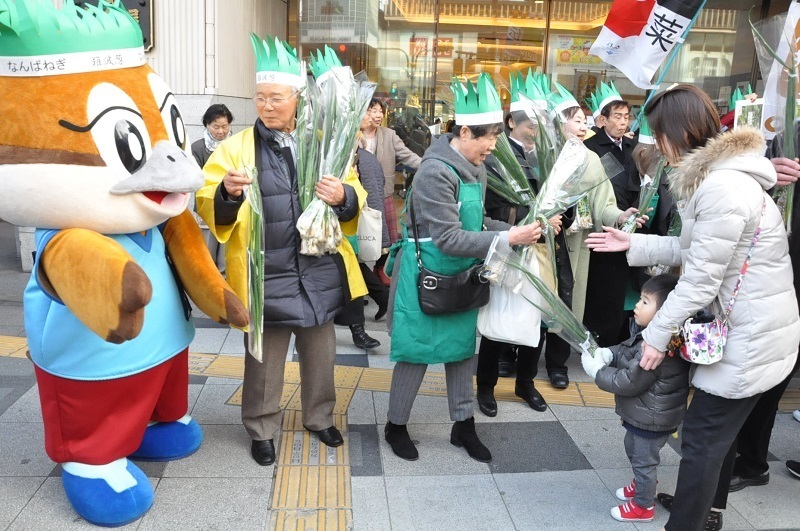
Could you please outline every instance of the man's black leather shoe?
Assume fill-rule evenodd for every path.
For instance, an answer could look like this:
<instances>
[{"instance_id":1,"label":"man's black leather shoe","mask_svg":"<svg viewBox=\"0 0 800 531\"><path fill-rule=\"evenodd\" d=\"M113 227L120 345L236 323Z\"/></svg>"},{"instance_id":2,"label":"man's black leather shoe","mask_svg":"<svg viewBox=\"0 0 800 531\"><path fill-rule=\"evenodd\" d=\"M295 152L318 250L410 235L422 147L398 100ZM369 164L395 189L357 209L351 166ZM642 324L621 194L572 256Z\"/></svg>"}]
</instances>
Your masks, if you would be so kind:
<instances>
[{"instance_id":1,"label":"man's black leather shoe","mask_svg":"<svg viewBox=\"0 0 800 531\"><path fill-rule=\"evenodd\" d=\"M304 426L309 431L317 435L321 442L330 447L337 447L343 445L343 438L341 433L334 425L325 429L317 431Z\"/></svg>"},{"instance_id":2,"label":"man's black leather shoe","mask_svg":"<svg viewBox=\"0 0 800 531\"><path fill-rule=\"evenodd\" d=\"M555 388L560 389L566 389L569 384L569 378L567 373L560 373L553 373L549 375L551 383Z\"/></svg>"},{"instance_id":3,"label":"man's black leather shoe","mask_svg":"<svg viewBox=\"0 0 800 531\"><path fill-rule=\"evenodd\" d=\"M737 492L749 486L761 486L769 484L769 472L750 478L746 478L738 476L732 476L729 487L729 492Z\"/></svg>"},{"instance_id":4,"label":"man's black leather shoe","mask_svg":"<svg viewBox=\"0 0 800 531\"><path fill-rule=\"evenodd\" d=\"M492 390L482 390L479 388L477 392L477 400L480 411L489 417L495 417L497 414L497 403Z\"/></svg>"},{"instance_id":5,"label":"man's black leather shoe","mask_svg":"<svg viewBox=\"0 0 800 531\"><path fill-rule=\"evenodd\" d=\"M515 395L521 398L533 409L540 412L546 411L547 405L543 397L534 386L533 382L517 382L515 386Z\"/></svg>"},{"instance_id":6,"label":"man's black leather shoe","mask_svg":"<svg viewBox=\"0 0 800 531\"><path fill-rule=\"evenodd\" d=\"M251 454L253 458L259 465L264 466L272 465L275 461L275 451L273 439L260 441L253 439L251 446Z\"/></svg>"},{"instance_id":7,"label":"man's black leather shoe","mask_svg":"<svg viewBox=\"0 0 800 531\"><path fill-rule=\"evenodd\" d=\"M381 343L367 334L363 325L350 325L350 328L353 340L355 346L362 349L373 349L379 347Z\"/></svg>"}]
</instances>

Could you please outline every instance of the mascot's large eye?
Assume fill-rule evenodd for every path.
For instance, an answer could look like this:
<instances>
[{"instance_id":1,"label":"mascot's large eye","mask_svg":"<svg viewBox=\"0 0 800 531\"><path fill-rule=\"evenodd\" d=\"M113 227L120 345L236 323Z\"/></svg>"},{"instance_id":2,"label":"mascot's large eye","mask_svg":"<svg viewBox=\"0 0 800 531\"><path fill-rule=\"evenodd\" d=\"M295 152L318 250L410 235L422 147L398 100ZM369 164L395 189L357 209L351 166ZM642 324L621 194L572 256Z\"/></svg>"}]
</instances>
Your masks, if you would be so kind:
<instances>
[{"instance_id":1,"label":"mascot's large eye","mask_svg":"<svg viewBox=\"0 0 800 531\"><path fill-rule=\"evenodd\" d=\"M145 144L140 131L134 124L127 120L118 120L115 126L114 135L117 153L125 169L130 173L134 173L143 165L146 160Z\"/></svg>"},{"instance_id":2,"label":"mascot's large eye","mask_svg":"<svg viewBox=\"0 0 800 531\"><path fill-rule=\"evenodd\" d=\"M188 142L184 121L178 108L177 101L175 97L166 84L160 77L153 73L150 73L148 78L152 92L161 114L168 136L177 146L183 150L187 150Z\"/></svg>"},{"instance_id":3,"label":"mascot's large eye","mask_svg":"<svg viewBox=\"0 0 800 531\"><path fill-rule=\"evenodd\" d=\"M87 105L87 116L91 133L98 153L109 168L121 179L140 169L150 157L152 146L148 130L140 111L132 99L118 87L108 83L102 83L95 86L90 93Z\"/></svg>"}]
</instances>

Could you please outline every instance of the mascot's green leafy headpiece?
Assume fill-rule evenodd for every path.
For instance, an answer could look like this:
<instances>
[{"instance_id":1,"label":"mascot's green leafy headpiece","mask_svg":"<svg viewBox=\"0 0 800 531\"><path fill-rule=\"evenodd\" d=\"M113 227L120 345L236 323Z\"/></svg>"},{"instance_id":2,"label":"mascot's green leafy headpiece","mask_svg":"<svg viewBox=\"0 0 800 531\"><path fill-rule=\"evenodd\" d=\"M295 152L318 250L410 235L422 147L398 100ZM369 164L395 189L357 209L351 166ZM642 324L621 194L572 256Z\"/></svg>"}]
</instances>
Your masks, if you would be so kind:
<instances>
[{"instance_id":1,"label":"mascot's green leafy headpiece","mask_svg":"<svg viewBox=\"0 0 800 531\"><path fill-rule=\"evenodd\" d=\"M75 5L74 0L65 0L61 9L37 0L0 0L0 76L33 77L80 73L142 66L145 62L141 29L119 0L99 0L97 6L86 3L80 7Z\"/></svg>"},{"instance_id":2,"label":"mascot's green leafy headpiece","mask_svg":"<svg viewBox=\"0 0 800 531\"><path fill-rule=\"evenodd\" d=\"M296 50L276 37L267 36L264 40L255 34L251 34L251 40L254 48L256 63L256 83L272 83L291 86L299 89L305 86L305 77L304 67L297 57Z\"/></svg>"},{"instance_id":3,"label":"mascot's green leafy headpiece","mask_svg":"<svg viewBox=\"0 0 800 531\"><path fill-rule=\"evenodd\" d=\"M476 83L466 81L466 86L461 84L458 79L454 79L451 84L451 89L454 95L455 119L457 125L464 126L490 125L503 122L502 104L489 74L481 73Z\"/></svg>"}]
</instances>

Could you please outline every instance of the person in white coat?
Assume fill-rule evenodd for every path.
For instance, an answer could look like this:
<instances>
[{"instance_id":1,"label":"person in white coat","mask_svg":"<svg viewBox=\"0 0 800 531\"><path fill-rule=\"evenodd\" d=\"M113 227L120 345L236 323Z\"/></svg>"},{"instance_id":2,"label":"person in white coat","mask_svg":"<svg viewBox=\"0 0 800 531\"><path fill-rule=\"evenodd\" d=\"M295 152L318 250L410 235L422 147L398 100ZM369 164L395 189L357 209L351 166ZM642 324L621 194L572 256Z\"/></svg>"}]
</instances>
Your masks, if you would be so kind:
<instances>
[{"instance_id":1,"label":"person in white coat","mask_svg":"<svg viewBox=\"0 0 800 531\"><path fill-rule=\"evenodd\" d=\"M766 145L760 132L747 128L719 135L719 121L713 103L706 94L691 85L679 85L654 97L644 110L660 150L674 168L668 185L677 202L683 226L679 237L631 234L612 229L590 235L587 243L594 251L626 251L630 266L661 264L683 268L678 284L643 333L644 343L641 367L652 370L664 359L667 345L686 319L705 307L720 316L735 290L748 252L751 257L730 314L728 336L722 360L711 365L692 367L692 384L696 390L685 419L682 434L681 460L675 495L658 494L658 500L672 512L665 528L670 531L720 530L736 449L736 435L762 393L780 383L794 366L800 337L800 322L785 229L779 211L765 191L773 187L778 179L771 163L763 156ZM753 246L754 235L760 226L760 236Z\"/></svg>"}]
</instances>

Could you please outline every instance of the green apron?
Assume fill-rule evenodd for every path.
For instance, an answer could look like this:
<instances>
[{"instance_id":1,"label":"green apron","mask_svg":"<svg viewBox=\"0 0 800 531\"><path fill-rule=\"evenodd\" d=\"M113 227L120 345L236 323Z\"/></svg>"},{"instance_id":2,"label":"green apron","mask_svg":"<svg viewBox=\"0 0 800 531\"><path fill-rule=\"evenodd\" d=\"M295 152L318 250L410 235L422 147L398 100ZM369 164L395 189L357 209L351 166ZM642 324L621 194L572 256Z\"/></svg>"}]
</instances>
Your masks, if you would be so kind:
<instances>
[{"instance_id":1,"label":"green apron","mask_svg":"<svg viewBox=\"0 0 800 531\"><path fill-rule=\"evenodd\" d=\"M419 305L417 286L419 271L414 240L408 237L408 230L404 227L404 237L392 250L395 254L399 247L402 251L400 256L399 273L394 302L390 360L396 362L400 361L419 364L428 364L456 362L470 358L474 355L478 309L443 315L428 315L422 312ZM463 230L481 232L483 225L483 192L481 183L465 183L461 181L457 200L460 204L459 215ZM479 261L474 258L469 258L449 256L441 252L429 238L419 242L423 266L439 274L452 275L462 272ZM411 201L411 193L406 201Z\"/></svg>"}]
</instances>

